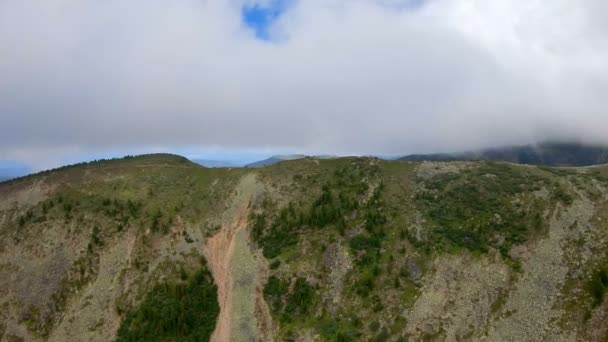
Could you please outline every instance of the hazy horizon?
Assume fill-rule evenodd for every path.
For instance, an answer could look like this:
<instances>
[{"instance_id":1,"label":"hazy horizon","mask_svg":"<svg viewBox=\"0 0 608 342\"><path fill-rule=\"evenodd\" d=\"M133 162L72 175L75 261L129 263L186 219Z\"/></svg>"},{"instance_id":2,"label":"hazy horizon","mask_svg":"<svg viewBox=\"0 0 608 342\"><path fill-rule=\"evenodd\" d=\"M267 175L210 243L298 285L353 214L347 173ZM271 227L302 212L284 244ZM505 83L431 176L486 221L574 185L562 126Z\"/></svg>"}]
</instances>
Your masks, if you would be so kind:
<instances>
[{"instance_id":1,"label":"hazy horizon","mask_svg":"<svg viewBox=\"0 0 608 342\"><path fill-rule=\"evenodd\" d=\"M110 152L91 154L78 154L59 162L55 165L44 168L36 168L22 162L11 160L0 160L0 181L23 176L32 173L53 169L58 167L103 159L113 159L122 157L161 153L175 154L185 157L194 162L207 167L242 167L274 157L297 155L309 156L358 157L376 157L389 160L412 155L455 154L505 148L527 146L533 146L541 144L579 144L587 146L595 146L595 144L588 144L582 141L567 140L549 140L533 143L482 147L471 150L443 150L417 151L391 155L375 154L345 154L341 155L328 153L299 153L282 150L267 150L263 151L241 150L231 150L211 149L203 150L199 148L189 149L177 149L173 150L168 148L161 149L117 150ZM608 148L608 144L596 144L600 146Z\"/></svg>"}]
</instances>

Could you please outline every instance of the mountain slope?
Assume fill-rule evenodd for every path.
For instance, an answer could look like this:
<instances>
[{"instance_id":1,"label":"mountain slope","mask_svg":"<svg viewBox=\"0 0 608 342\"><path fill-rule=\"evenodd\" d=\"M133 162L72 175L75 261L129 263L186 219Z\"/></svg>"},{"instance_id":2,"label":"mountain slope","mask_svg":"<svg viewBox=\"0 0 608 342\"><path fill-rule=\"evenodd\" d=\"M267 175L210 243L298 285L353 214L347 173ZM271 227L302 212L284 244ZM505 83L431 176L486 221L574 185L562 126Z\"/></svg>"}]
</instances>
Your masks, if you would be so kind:
<instances>
[{"instance_id":1,"label":"mountain slope","mask_svg":"<svg viewBox=\"0 0 608 342\"><path fill-rule=\"evenodd\" d=\"M329 341L374 340L497 340L604 341L608 336L608 298L608 167L558 169L485 162L437 162L405 163L372 158L308 159L292 160L257 169L206 169L175 155L152 155L71 167L0 184L0 313L0 339L67 341L148 340L316 340Z\"/></svg>"},{"instance_id":2,"label":"mountain slope","mask_svg":"<svg viewBox=\"0 0 608 342\"><path fill-rule=\"evenodd\" d=\"M216 169L204 169L180 157L165 155L154 155L66 168L0 185L0 206L1 214L0 247L1 297L0 331L5 337L16 336L29 340L36 336L53 341L112 340L117 333L121 320L136 312L155 285L167 283L174 289L195 280L207 268L201 262L206 232L215 231L219 219L212 213L221 209L236 179ZM196 281L198 287L211 286L208 280ZM215 326L214 320L208 323Z\"/></svg>"},{"instance_id":3,"label":"mountain slope","mask_svg":"<svg viewBox=\"0 0 608 342\"><path fill-rule=\"evenodd\" d=\"M608 163L608 147L573 143L556 143L548 142L535 145L530 145L509 147L488 149L483 150L449 154L419 154L406 156L398 159L406 161L472 161L476 160L501 161L523 164L553 166L583 166L596 165Z\"/></svg>"}]
</instances>

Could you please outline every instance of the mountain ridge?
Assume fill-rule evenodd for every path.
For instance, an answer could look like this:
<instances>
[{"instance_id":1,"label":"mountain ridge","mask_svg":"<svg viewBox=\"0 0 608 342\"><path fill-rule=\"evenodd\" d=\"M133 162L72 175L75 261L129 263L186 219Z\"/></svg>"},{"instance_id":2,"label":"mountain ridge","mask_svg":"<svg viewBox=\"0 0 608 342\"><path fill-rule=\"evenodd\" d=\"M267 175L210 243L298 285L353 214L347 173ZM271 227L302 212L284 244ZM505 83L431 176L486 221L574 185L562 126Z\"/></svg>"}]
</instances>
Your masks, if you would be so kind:
<instances>
[{"instance_id":1,"label":"mountain ridge","mask_svg":"<svg viewBox=\"0 0 608 342\"><path fill-rule=\"evenodd\" d=\"M398 158L399 160L410 161L475 161L479 160L492 161L502 161L520 164L552 166L584 166L599 165L608 163L608 145L599 145L578 143L558 142L545 142L537 144L524 145L490 148L473 151L449 153L414 154Z\"/></svg>"}]
</instances>

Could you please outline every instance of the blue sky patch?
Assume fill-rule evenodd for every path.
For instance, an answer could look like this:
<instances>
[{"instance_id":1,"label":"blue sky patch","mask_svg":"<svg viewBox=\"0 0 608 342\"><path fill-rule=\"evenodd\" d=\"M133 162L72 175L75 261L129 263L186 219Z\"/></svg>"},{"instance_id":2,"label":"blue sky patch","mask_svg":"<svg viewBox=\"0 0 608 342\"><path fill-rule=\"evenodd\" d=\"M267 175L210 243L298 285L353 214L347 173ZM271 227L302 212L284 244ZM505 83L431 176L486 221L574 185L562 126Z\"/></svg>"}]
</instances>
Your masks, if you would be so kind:
<instances>
[{"instance_id":1,"label":"blue sky patch","mask_svg":"<svg viewBox=\"0 0 608 342\"><path fill-rule=\"evenodd\" d=\"M275 0L266 5L256 4L250 6L246 6L242 8L241 16L244 23L250 28L255 31L256 37L263 40L270 40L269 30L271 26L285 11L287 7L288 0Z\"/></svg>"}]
</instances>

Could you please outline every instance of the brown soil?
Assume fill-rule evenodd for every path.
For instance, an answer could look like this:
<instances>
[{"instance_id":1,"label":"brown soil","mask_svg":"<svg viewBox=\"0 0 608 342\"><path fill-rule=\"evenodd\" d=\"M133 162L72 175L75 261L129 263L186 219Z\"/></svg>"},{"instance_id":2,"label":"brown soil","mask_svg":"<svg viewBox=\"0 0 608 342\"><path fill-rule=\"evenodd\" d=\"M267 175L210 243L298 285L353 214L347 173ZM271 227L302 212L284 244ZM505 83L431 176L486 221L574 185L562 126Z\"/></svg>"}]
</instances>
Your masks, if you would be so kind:
<instances>
[{"instance_id":1,"label":"brown soil","mask_svg":"<svg viewBox=\"0 0 608 342\"><path fill-rule=\"evenodd\" d=\"M208 239L206 243L204 252L210 269L218 288L218 300L220 308L220 312L215 330L211 337L211 341L216 342L227 342L231 340L232 306L233 297L232 292L233 280L230 267L230 263L234 252L235 240L236 234L242 229L246 229L247 225L247 206L240 209L235 221L224 225L216 234Z\"/></svg>"}]
</instances>

